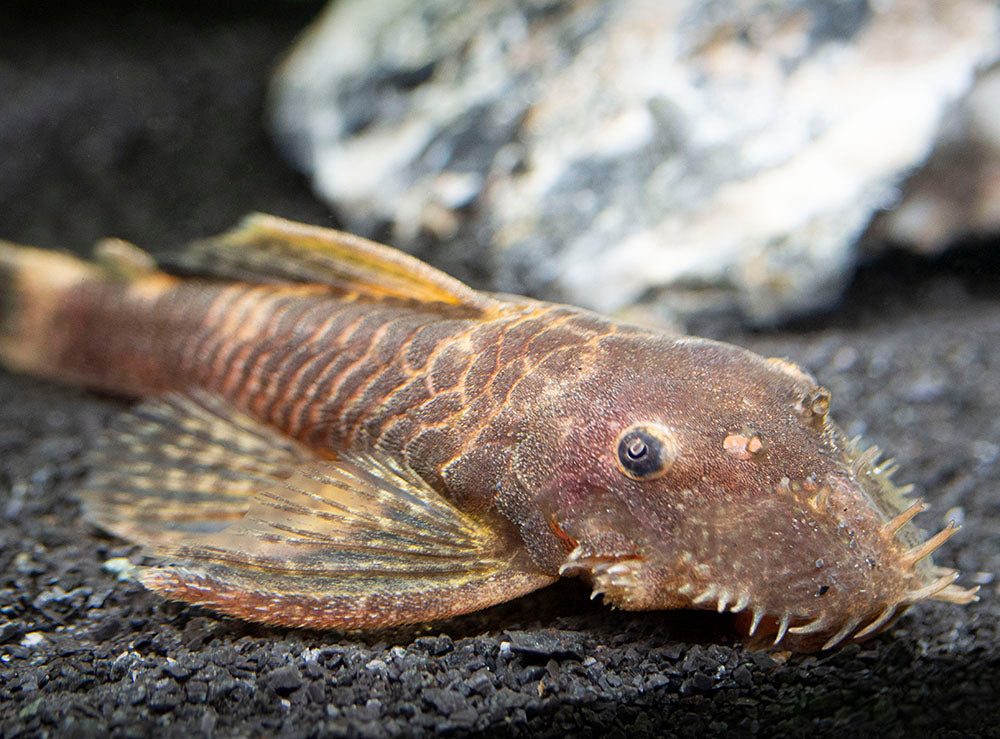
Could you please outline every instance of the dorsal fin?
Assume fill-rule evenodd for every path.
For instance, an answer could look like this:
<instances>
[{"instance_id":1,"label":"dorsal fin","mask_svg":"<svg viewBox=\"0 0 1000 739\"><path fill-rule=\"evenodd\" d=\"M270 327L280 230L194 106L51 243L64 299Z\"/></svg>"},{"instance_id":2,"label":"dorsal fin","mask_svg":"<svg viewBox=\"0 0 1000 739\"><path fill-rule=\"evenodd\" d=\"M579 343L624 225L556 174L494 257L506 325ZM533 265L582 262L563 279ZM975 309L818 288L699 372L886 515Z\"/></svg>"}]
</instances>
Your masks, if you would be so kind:
<instances>
[{"instance_id":1,"label":"dorsal fin","mask_svg":"<svg viewBox=\"0 0 1000 739\"><path fill-rule=\"evenodd\" d=\"M130 242L115 238L107 238L97 241L93 253L93 261L103 269L107 277L114 280L127 281L151 275L158 271L157 264L151 255Z\"/></svg>"},{"instance_id":2,"label":"dorsal fin","mask_svg":"<svg viewBox=\"0 0 1000 739\"><path fill-rule=\"evenodd\" d=\"M433 302L479 310L494 308L501 304L495 298L472 289L461 282L398 250L343 232L294 222L263 214L251 214L235 229L215 237L194 242L177 258L175 265L185 271L203 275L254 282L295 282L323 284L352 293L358 293L376 299L389 297L424 302Z\"/></svg>"}]
</instances>

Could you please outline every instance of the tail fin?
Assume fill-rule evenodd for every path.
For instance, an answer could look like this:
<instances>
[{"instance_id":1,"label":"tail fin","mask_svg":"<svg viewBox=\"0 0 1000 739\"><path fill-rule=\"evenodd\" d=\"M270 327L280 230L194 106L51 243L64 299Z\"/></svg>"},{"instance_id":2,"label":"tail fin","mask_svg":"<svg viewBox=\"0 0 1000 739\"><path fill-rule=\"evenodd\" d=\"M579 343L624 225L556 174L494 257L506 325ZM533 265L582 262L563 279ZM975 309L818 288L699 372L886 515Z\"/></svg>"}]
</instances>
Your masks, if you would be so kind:
<instances>
[{"instance_id":1,"label":"tail fin","mask_svg":"<svg viewBox=\"0 0 1000 739\"><path fill-rule=\"evenodd\" d=\"M46 347L51 318L61 296L69 289L86 281L100 277L102 271L95 265L66 254L20 246L0 240L0 363L12 369L35 374L48 375Z\"/></svg>"}]
</instances>

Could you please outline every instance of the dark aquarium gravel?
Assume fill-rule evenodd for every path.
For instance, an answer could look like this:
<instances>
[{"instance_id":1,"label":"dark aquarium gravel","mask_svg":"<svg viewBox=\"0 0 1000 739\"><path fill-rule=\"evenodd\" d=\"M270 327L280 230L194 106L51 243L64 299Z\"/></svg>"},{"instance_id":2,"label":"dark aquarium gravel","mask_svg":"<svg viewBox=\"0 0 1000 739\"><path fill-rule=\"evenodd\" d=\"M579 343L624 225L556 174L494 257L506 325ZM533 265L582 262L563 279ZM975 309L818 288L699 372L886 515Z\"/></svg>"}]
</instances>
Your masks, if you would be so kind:
<instances>
[{"instance_id":1,"label":"dark aquarium gravel","mask_svg":"<svg viewBox=\"0 0 1000 739\"><path fill-rule=\"evenodd\" d=\"M68 736L416 736L437 733L507 736L842 736L1000 736L1000 605L993 573L1000 565L1000 276L996 244L973 244L933 262L895 255L864 267L838 310L764 334L747 332L728 316L703 320L694 328L702 333L801 362L833 390L833 412L850 433L861 433L895 455L901 465L897 480L914 483L932 506L921 525L939 529L947 513L965 525L936 559L963 569L963 585L982 583L981 602L965 607L926 602L907 614L886 634L833 652L805 655L748 651L735 638L729 617L705 613L622 613L591 601L586 588L570 580L516 601L446 623L360 636L263 628L162 600L127 577L135 550L83 523L73 494L84 472L80 458L104 423L128 403L0 372L0 736ZM101 236L121 236L157 251L230 226L246 211L259 210L328 226L336 223L279 157L263 128L266 75L320 6L311 3L247 2L232 10L200 3L85 6L51 12L17 1L0 13L0 238L82 252Z\"/></svg>"}]
</instances>

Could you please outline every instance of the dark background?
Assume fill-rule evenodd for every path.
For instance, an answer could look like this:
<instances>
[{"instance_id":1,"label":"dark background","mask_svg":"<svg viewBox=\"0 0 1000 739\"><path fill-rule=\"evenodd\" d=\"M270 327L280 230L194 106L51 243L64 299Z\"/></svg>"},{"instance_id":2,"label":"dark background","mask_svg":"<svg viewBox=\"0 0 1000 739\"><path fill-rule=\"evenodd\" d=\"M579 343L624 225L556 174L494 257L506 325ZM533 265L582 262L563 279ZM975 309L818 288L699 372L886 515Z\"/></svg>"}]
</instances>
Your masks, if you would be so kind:
<instances>
[{"instance_id":1,"label":"dark background","mask_svg":"<svg viewBox=\"0 0 1000 739\"><path fill-rule=\"evenodd\" d=\"M79 458L99 428L126 403L0 372L0 735L210 735L383 736L447 730L512 735L640 736L665 731L683 735L842 735L847 731L899 736L983 734L999 736L1000 656L997 585L990 580L976 605L920 604L886 635L830 653L804 656L746 651L734 642L728 618L708 614L618 613L588 600L586 589L571 581L480 614L414 630L359 636L265 629L168 602L101 568L106 560L135 552L84 524L72 495L84 471ZM15 3L0 10L0 238L84 253L101 236L119 236L159 253L187 240L223 230L256 209L318 224L337 225L329 210L313 198L307 182L282 162L264 128L268 73L321 6L311 2L242 3L234 10L193 2L50 9L39 3ZM994 243L962 244L933 262L895 253L862 267L839 307L765 334L749 332L730 316L697 321L693 330L803 363L834 391L834 413L849 431L862 433L896 455L902 466L897 480L914 482L933 507L921 523L937 529L946 510L957 508L966 526L940 553L938 562L962 567L966 582L1000 568L1000 276Z\"/></svg>"},{"instance_id":2,"label":"dark background","mask_svg":"<svg viewBox=\"0 0 1000 739\"><path fill-rule=\"evenodd\" d=\"M159 250L230 227L244 213L257 210L318 223L330 223L330 211L311 196L307 181L283 164L263 126L266 89L271 69L320 9L320 2L241 2L229 13L215 3L100 3L100 10L83 4L16 3L0 12L0 216L4 239L85 252L96 239L111 235L140 242L146 249Z\"/></svg>"}]
</instances>

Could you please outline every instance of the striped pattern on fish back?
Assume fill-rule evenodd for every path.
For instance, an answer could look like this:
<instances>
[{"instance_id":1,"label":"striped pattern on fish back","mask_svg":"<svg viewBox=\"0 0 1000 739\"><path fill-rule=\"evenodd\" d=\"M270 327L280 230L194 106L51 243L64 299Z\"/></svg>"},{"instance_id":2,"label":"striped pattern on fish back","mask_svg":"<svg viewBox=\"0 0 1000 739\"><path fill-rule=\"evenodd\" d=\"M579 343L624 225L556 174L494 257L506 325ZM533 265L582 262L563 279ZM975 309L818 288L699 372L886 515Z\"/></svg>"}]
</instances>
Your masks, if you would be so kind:
<instances>
[{"instance_id":1,"label":"striped pattern on fish back","mask_svg":"<svg viewBox=\"0 0 1000 739\"><path fill-rule=\"evenodd\" d=\"M115 296L115 315L95 313L75 335L82 336L68 352L77 359L85 353L96 363L95 345L115 375L112 381L92 383L142 393L195 386L217 393L243 410L332 458L340 448L382 449L401 457L434 486L462 499L497 484L504 473L509 449L525 419L525 405L551 377L531 376L532 370L553 357L575 372L586 364L583 358L598 338L616 330L614 323L570 307L529 301L477 319L445 306L388 300L375 303L332 294L328 288L309 285L257 285L180 280L161 290L129 289Z\"/></svg>"},{"instance_id":2,"label":"striped pattern on fish back","mask_svg":"<svg viewBox=\"0 0 1000 739\"><path fill-rule=\"evenodd\" d=\"M611 322L566 306L527 302L484 318L454 317L432 305L343 300L292 288L232 286L223 290L206 312L202 327L180 352L179 368L189 381L225 396L241 408L331 457L340 449L380 449L401 458L437 488L473 507L487 502L478 498L504 476L508 454L518 432L515 426L526 423L526 404L552 376L530 378L532 369L553 358L574 374L586 363L582 358L600 337L615 331Z\"/></svg>"},{"instance_id":3,"label":"striped pattern on fish back","mask_svg":"<svg viewBox=\"0 0 1000 739\"><path fill-rule=\"evenodd\" d=\"M332 294L328 288L313 286L252 286L240 283L216 289L208 302L201 295L187 295L191 286L182 284L173 294L164 295L156 309L162 314L197 311L199 315L186 322L193 328L168 339L165 350L174 363L179 387L195 385L221 395L240 409L298 439L317 451L334 453L348 441L333 422L339 406L347 404L357 384L372 379L379 392L390 393L401 378L385 373L405 347L412 336L431 325L439 341L468 329L468 319L447 317L401 301L370 302Z\"/></svg>"},{"instance_id":4,"label":"striped pattern on fish back","mask_svg":"<svg viewBox=\"0 0 1000 739\"><path fill-rule=\"evenodd\" d=\"M419 329L389 361L376 370L358 365L355 378L343 385L351 391L330 396L325 405L316 406L316 418L334 418L333 436L354 447L378 447L400 455L421 476L467 510L487 507L507 475L513 448L533 424L532 404L545 395L546 388L563 380L576 381L593 365L587 360L600 338L616 331L613 323L566 306L532 303L487 321L469 321L457 333L445 324L430 324Z\"/></svg>"}]
</instances>

